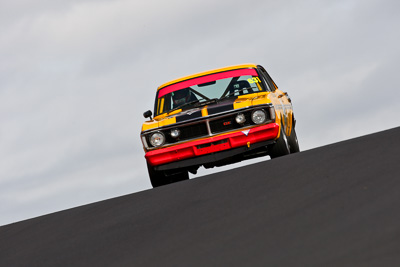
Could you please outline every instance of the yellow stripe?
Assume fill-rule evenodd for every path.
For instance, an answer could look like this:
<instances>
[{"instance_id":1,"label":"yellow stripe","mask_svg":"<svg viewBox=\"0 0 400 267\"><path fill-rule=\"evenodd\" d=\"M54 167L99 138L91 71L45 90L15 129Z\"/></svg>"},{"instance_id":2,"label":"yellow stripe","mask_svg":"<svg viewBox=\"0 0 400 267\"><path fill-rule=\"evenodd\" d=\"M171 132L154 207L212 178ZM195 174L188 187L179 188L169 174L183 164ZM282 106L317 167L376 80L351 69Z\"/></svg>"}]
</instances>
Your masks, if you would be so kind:
<instances>
[{"instance_id":1,"label":"yellow stripe","mask_svg":"<svg viewBox=\"0 0 400 267\"><path fill-rule=\"evenodd\" d=\"M202 117L204 117L208 116L208 109L207 108L208 106L207 105L205 106L204 107L201 111L202 115Z\"/></svg>"},{"instance_id":2,"label":"yellow stripe","mask_svg":"<svg viewBox=\"0 0 400 267\"><path fill-rule=\"evenodd\" d=\"M164 101L164 97L162 97L161 100L160 108L159 113L160 115L163 111Z\"/></svg>"}]
</instances>

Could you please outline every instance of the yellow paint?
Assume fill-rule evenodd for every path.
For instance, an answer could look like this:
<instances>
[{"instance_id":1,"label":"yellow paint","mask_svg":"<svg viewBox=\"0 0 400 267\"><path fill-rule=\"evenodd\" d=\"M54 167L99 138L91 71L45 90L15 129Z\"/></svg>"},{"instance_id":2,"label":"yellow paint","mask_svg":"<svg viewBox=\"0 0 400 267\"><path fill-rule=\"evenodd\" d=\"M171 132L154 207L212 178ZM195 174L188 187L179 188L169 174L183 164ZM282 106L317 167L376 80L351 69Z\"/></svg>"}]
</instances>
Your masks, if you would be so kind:
<instances>
[{"instance_id":1,"label":"yellow paint","mask_svg":"<svg viewBox=\"0 0 400 267\"><path fill-rule=\"evenodd\" d=\"M179 113L182 112L182 109L178 109L173 111L169 113L166 113L162 114L165 115L164 117L166 117L167 114L169 115L168 116L174 115Z\"/></svg>"},{"instance_id":2,"label":"yellow paint","mask_svg":"<svg viewBox=\"0 0 400 267\"><path fill-rule=\"evenodd\" d=\"M259 93L258 96L254 97L252 100L252 105L258 105L271 103L271 101L268 97L269 92L264 92L266 93Z\"/></svg>"},{"instance_id":3,"label":"yellow paint","mask_svg":"<svg viewBox=\"0 0 400 267\"><path fill-rule=\"evenodd\" d=\"M159 86L157 90L159 90L162 88L172 84L180 82L186 80L215 73L232 70L238 69L249 68L257 68L257 65L255 64L243 64L241 65L236 65L223 68L216 69L208 71L202 72L188 76L187 76L173 80L164 84L160 86Z\"/></svg>"},{"instance_id":4,"label":"yellow paint","mask_svg":"<svg viewBox=\"0 0 400 267\"><path fill-rule=\"evenodd\" d=\"M182 112L182 109L178 109L173 111L172 112L160 114L160 115L154 117L154 120L159 121L169 116L172 116L181 112Z\"/></svg>"},{"instance_id":5,"label":"yellow paint","mask_svg":"<svg viewBox=\"0 0 400 267\"><path fill-rule=\"evenodd\" d=\"M150 130L155 128L165 126L176 123L176 118L175 116L171 117L166 117L165 114L164 114L154 118L153 120L144 122L142 126L142 131ZM182 110L176 110L179 112L176 112L177 113L178 113ZM175 114L175 112L174 113Z\"/></svg>"},{"instance_id":6,"label":"yellow paint","mask_svg":"<svg viewBox=\"0 0 400 267\"><path fill-rule=\"evenodd\" d=\"M257 93L253 93L253 94L242 95L238 96L234 103L233 102L233 107L234 109L238 109L248 107L252 105L252 98L256 97L257 95Z\"/></svg>"},{"instance_id":7,"label":"yellow paint","mask_svg":"<svg viewBox=\"0 0 400 267\"><path fill-rule=\"evenodd\" d=\"M164 98L165 97L161 98L161 102L159 106L160 106L159 113L161 114L163 110L164 106ZM159 100L160 102L160 99Z\"/></svg>"},{"instance_id":8,"label":"yellow paint","mask_svg":"<svg viewBox=\"0 0 400 267\"><path fill-rule=\"evenodd\" d=\"M158 123L157 121L153 120L149 121L147 121L143 123L142 127L142 131L151 130L149 129L157 128L159 124Z\"/></svg>"},{"instance_id":9,"label":"yellow paint","mask_svg":"<svg viewBox=\"0 0 400 267\"><path fill-rule=\"evenodd\" d=\"M257 86L259 91L262 92L263 90L263 89L260 84L261 83L256 83L256 87Z\"/></svg>"},{"instance_id":10,"label":"yellow paint","mask_svg":"<svg viewBox=\"0 0 400 267\"><path fill-rule=\"evenodd\" d=\"M159 127L165 126L176 123L176 117L167 117L169 118L165 118L165 119L160 121L159 123Z\"/></svg>"},{"instance_id":11,"label":"yellow paint","mask_svg":"<svg viewBox=\"0 0 400 267\"><path fill-rule=\"evenodd\" d=\"M207 105L203 107L201 111L202 117L204 117L208 116L208 108L207 110L208 106Z\"/></svg>"},{"instance_id":12,"label":"yellow paint","mask_svg":"<svg viewBox=\"0 0 400 267\"><path fill-rule=\"evenodd\" d=\"M271 100L267 97L269 93L270 92L263 92L259 93L256 93L238 96L233 105L234 109L238 109L248 107L255 105L257 105L271 103Z\"/></svg>"}]
</instances>

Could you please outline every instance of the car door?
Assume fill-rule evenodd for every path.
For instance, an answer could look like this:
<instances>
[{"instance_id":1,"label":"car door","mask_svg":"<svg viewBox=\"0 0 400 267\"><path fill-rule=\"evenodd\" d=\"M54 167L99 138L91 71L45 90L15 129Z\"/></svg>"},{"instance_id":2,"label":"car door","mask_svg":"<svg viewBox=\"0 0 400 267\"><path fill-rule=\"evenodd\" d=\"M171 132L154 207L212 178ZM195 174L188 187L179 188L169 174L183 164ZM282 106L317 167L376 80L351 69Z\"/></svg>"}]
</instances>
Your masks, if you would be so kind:
<instances>
[{"instance_id":1,"label":"car door","mask_svg":"<svg viewBox=\"0 0 400 267\"><path fill-rule=\"evenodd\" d=\"M292 119L293 113L292 109L291 100L287 92L284 92L278 89L275 92L278 98L282 104L283 108L283 123L285 128L285 132L287 136L290 136L292 127Z\"/></svg>"}]
</instances>

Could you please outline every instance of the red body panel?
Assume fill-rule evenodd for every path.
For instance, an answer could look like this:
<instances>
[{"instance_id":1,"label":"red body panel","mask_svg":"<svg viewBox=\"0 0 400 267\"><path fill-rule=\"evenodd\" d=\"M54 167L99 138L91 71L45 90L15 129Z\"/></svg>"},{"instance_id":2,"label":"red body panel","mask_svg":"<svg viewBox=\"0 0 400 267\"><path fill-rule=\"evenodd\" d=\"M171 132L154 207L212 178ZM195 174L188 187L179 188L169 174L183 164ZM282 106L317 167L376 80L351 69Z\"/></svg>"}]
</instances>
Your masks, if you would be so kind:
<instances>
[{"instance_id":1,"label":"red body panel","mask_svg":"<svg viewBox=\"0 0 400 267\"><path fill-rule=\"evenodd\" d=\"M180 144L170 147L158 149L147 152L145 156L150 165L155 166L203 155L217 152L233 148L244 146L250 146L255 143L268 140L275 139L277 138L279 131L279 124L275 123L268 124L252 128L245 131L241 131L194 141ZM249 131L246 136L245 132L246 132Z\"/></svg>"}]
</instances>

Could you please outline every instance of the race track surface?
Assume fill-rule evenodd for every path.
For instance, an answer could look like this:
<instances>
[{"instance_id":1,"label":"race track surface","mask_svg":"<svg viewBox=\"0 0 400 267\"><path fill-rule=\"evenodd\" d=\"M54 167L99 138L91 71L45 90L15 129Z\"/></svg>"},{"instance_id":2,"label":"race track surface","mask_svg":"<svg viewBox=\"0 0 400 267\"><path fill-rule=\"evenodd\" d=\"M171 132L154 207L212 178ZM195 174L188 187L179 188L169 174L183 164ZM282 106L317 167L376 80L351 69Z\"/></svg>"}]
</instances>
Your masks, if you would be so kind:
<instances>
[{"instance_id":1,"label":"race track surface","mask_svg":"<svg viewBox=\"0 0 400 267\"><path fill-rule=\"evenodd\" d=\"M390 130L263 162L228 171L96 203L0 227L0 266L364 266L400 266L400 154L400 127Z\"/></svg>"}]
</instances>

